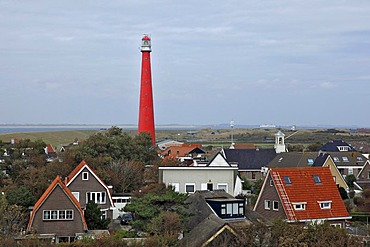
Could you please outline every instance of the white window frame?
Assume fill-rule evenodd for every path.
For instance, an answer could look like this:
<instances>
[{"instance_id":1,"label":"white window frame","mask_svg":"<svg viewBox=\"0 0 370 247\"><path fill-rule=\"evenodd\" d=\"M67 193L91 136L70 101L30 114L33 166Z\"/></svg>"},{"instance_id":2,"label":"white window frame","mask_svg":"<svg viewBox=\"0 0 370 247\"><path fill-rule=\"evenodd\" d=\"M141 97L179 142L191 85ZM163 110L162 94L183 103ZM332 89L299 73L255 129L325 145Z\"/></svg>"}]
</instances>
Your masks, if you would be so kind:
<instances>
[{"instance_id":1,"label":"white window frame","mask_svg":"<svg viewBox=\"0 0 370 247\"><path fill-rule=\"evenodd\" d=\"M184 187L185 193L187 193L191 194L195 193L196 189L196 184L194 183L185 183L185 189ZM188 192L187 190L187 186L193 186L194 190L192 192Z\"/></svg>"},{"instance_id":2,"label":"white window frame","mask_svg":"<svg viewBox=\"0 0 370 247\"><path fill-rule=\"evenodd\" d=\"M296 203L292 203L294 208L294 210L299 211L305 210L306 208L306 206L307 202L294 202Z\"/></svg>"},{"instance_id":3,"label":"white window frame","mask_svg":"<svg viewBox=\"0 0 370 247\"><path fill-rule=\"evenodd\" d=\"M353 175L353 168L348 168L348 175Z\"/></svg>"},{"instance_id":4,"label":"white window frame","mask_svg":"<svg viewBox=\"0 0 370 247\"><path fill-rule=\"evenodd\" d=\"M89 173L87 172L82 172L82 180L86 181L89 180Z\"/></svg>"},{"instance_id":5,"label":"white window frame","mask_svg":"<svg viewBox=\"0 0 370 247\"><path fill-rule=\"evenodd\" d=\"M264 203L264 207L266 210L270 210L271 208L271 201L269 200L265 200Z\"/></svg>"},{"instance_id":6,"label":"white window frame","mask_svg":"<svg viewBox=\"0 0 370 247\"><path fill-rule=\"evenodd\" d=\"M342 224L340 223L333 223L329 225L336 228L342 228Z\"/></svg>"},{"instance_id":7,"label":"white window frame","mask_svg":"<svg viewBox=\"0 0 370 247\"><path fill-rule=\"evenodd\" d=\"M331 207L332 201L318 201L318 203L321 209L331 209Z\"/></svg>"},{"instance_id":8,"label":"white window frame","mask_svg":"<svg viewBox=\"0 0 370 247\"><path fill-rule=\"evenodd\" d=\"M225 192L228 192L228 184L226 183L217 183L217 189L222 189L219 187L224 186L226 187Z\"/></svg>"},{"instance_id":9,"label":"white window frame","mask_svg":"<svg viewBox=\"0 0 370 247\"><path fill-rule=\"evenodd\" d=\"M269 183L271 187L272 185L273 187L273 180L271 178Z\"/></svg>"},{"instance_id":10,"label":"white window frame","mask_svg":"<svg viewBox=\"0 0 370 247\"><path fill-rule=\"evenodd\" d=\"M43 221L47 221L64 220L73 220L74 216L74 211L71 209L68 209L64 210L43 210L42 217ZM54 214L54 212L56 213L56 217L54 218L52 218L52 211ZM48 213L49 218L45 218L45 214ZM61 213L61 212L64 212L64 218L59 216L63 215ZM69 216L71 217L66 217Z\"/></svg>"},{"instance_id":11,"label":"white window frame","mask_svg":"<svg viewBox=\"0 0 370 247\"><path fill-rule=\"evenodd\" d=\"M89 203L87 202L92 201L96 203L97 204L105 204L107 200L107 196L108 196L106 192L104 191L100 192L86 192L86 203ZM105 199L102 201L103 200L98 201L98 197ZM104 193L104 198L103 196Z\"/></svg>"},{"instance_id":12,"label":"white window frame","mask_svg":"<svg viewBox=\"0 0 370 247\"><path fill-rule=\"evenodd\" d=\"M344 156L342 156L343 163L344 162L349 162L348 157Z\"/></svg>"},{"instance_id":13,"label":"white window frame","mask_svg":"<svg viewBox=\"0 0 370 247\"><path fill-rule=\"evenodd\" d=\"M175 192L179 192L180 190L179 191L180 184L179 183L175 183L171 182L172 183L167 184L172 187Z\"/></svg>"},{"instance_id":14,"label":"white window frame","mask_svg":"<svg viewBox=\"0 0 370 247\"><path fill-rule=\"evenodd\" d=\"M279 211L279 201L273 201L272 206L274 211ZM275 208L275 203L277 205Z\"/></svg>"}]
</instances>

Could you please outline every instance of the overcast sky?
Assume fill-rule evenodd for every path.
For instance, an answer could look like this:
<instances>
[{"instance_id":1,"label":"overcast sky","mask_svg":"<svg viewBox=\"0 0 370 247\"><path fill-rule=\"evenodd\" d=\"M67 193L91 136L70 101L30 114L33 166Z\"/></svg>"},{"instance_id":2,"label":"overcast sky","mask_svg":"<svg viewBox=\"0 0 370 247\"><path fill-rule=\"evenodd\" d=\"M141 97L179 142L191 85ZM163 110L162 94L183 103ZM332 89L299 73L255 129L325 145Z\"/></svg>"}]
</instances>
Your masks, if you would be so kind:
<instances>
[{"instance_id":1,"label":"overcast sky","mask_svg":"<svg viewBox=\"0 0 370 247\"><path fill-rule=\"evenodd\" d=\"M156 124L215 124L235 121L235 127L240 124L313 125L320 124L370 126L370 0L358 0L264 0L216 1L200 0L177 1L173 0L153 1L54 0L0 0L0 84L1 88L0 107L0 123L58 124L63 123L90 124L137 124L140 82L141 54L139 48L143 34L150 34L152 41L151 61Z\"/></svg>"}]
</instances>

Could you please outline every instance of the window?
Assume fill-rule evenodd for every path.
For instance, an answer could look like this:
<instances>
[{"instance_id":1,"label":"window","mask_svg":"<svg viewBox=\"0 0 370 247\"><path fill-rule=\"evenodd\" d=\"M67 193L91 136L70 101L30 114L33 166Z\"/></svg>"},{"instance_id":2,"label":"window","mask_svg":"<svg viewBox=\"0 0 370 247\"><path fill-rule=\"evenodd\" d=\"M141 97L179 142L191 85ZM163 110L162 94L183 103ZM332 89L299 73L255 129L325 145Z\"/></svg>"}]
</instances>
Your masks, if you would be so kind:
<instances>
[{"instance_id":1,"label":"window","mask_svg":"<svg viewBox=\"0 0 370 247\"><path fill-rule=\"evenodd\" d=\"M270 182L270 186L273 186L273 180L271 178Z\"/></svg>"},{"instance_id":2,"label":"window","mask_svg":"<svg viewBox=\"0 0 370 247\"><path fill-rule=\"evenodd\" d=\"M355 159L359 162L362 162L363 160L361 156L359 156Z\"/></svg>"},{"instance_id":3,"label":"window","mask_svg":"<svg viewBox=\"0 0 370 247\"><path fill-rule=\"evenodd\" d=\"M266 210L270 210L271 206L271 201L270 200L266 200L264 201L265 207Z\"/></svg>"},{"instance_id":4,"label":"window","mask_svg":"<svg viewBox=\"0 0 370 247\"><path fill-rule=\"evenodd\" d=\"M194 183L190 184L188 183L186 184L185 185L185 192L188 193L194 193L195 191L195 184Z\"/></svg>"},{"instance_id":5,"label":"window","mask_svg":"<svg viewBox=\"0 0 370 247\"><path fill-rule=\"evenodd\" d=\"M313 177L315 184L321 184L321 180L319 176L317 175L313 175Z\"/></svg>"},{"instance_id":6,"label":"window","mask_svg":"<svg viewBox=\"0 0 370 247\"><path fill-rule=\"evenodd\" d=\"M283 176L284 182L285 180L286 185L291 185L292 184L289 176Z\"/></svg>"},{"instance_id":7,"label":"window","mask_svg":"<svg viewBox=\"0 0 370 247\"><path fill-rule=\"evenodd\" d=\"M279 202L277 201L273 201L273 210L278 211L279 209Z\"/></svg>"},{"instance_id":8,"label":"window","mask_svg":"<svg viewBox=\"0 0 370 247\"><path fill-rule=\"evenodd\" d=\"M307 160L309 165L313 165L314 161L312 158L308 158Z\"/></svg>"},{"instance_id":9,"label":"window","mask_svg":"<svg viewBox=\"0 0 370 247\"><path fill-rule=\"evenodd\" d=\"M305 210L306 208L306 204L308 203L304 202L301 202L297 203L292 203L295 210Z\"/></svg>"},{"instance_id":10,"label":"window","mask_svg":"<svg viewBox=\"0 0 370 247\"><path fill-rule=\"evenodd\" d=\"M72 193L77 200L78 202L79 200L79 192L72 192Z\"/></svg>"},{"instance_id":11,"label":"window","mask_svg":"<svg viewBox=\"0 0 370 247\"><path fill-rule=\"evenodd\" d=\"M179 192L179 183L169 183L169 186L173 187L172 188L175 192Z\"/></svg>"},{"instance_id":12,"label":"window","mask_svg":"<svg viewBox=\"0 0 370 247\"><path fill-rule=\"evenodd\" d=\"M221 215L225 215L226 213L226 204L221 204Z\"/></svg>"},{"instance_id":13,"label":"window","mask_svg":"<svg viewBox=\"0 0 370 247\"><path fill-rule=\"evenodd\" d=\"M330 209L331 207L331 205L332 201L318 201L319 204L321 209Z\"/></svg>"},{"instance_id":14,"label":"window","mask_svg":"<svg viewBox=\"0 0 370 247\"><path fill-rule=\"evenodd\" d=\"M50 211L43 211L43 220L49 220L50 218Z\"/></svg>"},{"instance_id":15,"label":"window","mask_svg":"<svg viewBox=\"0 0 370 247\"><path fill-rule=\"evenodd\" d=\"M256 173L258 172L252 171L251 175L251 179L256 179Z\"/></svg>"},{"instance_id":16,"label":"window","mask_svg":"<svg viewBox=\"0 0 370 247\"><path fill-rule=\"evenodd\" d=\"M342 224L340 223L333 223L329 225L333 227L336 228L342 228Z\"/></svg>"},{"instance_id":17,"label":"window","mask_svg":"<svg viewBox=\"0 0 370 247\"><path fill-rule=\"evenodd\" d=\"M106 202L106 192L87 192L86 195L86 200L87 202L92 201L96 203L97 204L105 204Z\"/></svg>"},{"instance_id":18,"label":"window","mask_svg":"<svg viewBox=\"0 0 370 247\"><path fill-rule=\"evenodd\" d=\"M348 175L352 175L353 173L353 168L348 168Z\"/></svg>"},{"instance_id":19,"label":"window","mask_svg":"<svg viewBox=\"0 0 370 247\"><path fill-rule=\"evenodd\" d=\"M218 183L217 185L217 189L221 190L225 190L223 191L228 192L228 184L226 183Z\"/></svg>"},{"instance_id":20,"label":"window","mask_svg":"<svg viewBox=\"0 0 370 247\"><path fill-rule=\"evenodd\" d=\"M73 218L73 210L44 210L43 213L43 220L72 220Z\"/></svg>"},{"instance_id":21,"label":"window","mask_svg":"<svg viewBox=\"0 0 370 247\"><path fill-rule=\"evenodd\" d=\"M101 210L101 219L103 220L107 219L107 211L106 210L102 211L104 210Z\"/></svg>"},{"instance_id":22,"label":"window","mask_svg":"<svg viewBox=\"0 0 370 247\"><path fill-rule=\"evenodd\" d=\"M370 171L368 171L368 179L370 179Z\"/></svg>"},{"instance_id":23,"label":"window","mask_svg":"<svg viewBox=\"0 0 370 247\"><path fill-rule=\"evenodd\" d=\"M66 212L62 210L60 211L59 212L58 218L61 219L65 219L66 217L65 212L66 214Z\"/></svg>"},{"instance_id":24,"label":"window","mask_svg":"<svg viewBox=\"0 0 370 247\"><path fill-rule=\"evenodd\" d=\"M88 180L89 178L89 173L87 172L83 172L82 175L82 180Z\"/></svg>"},{"instance_id":25,"label":"window","mask_svg":"<svg viewBox=\"0 0 370 247\"><path fill-rule=\"evenodd\" d=\"M348 162L348 160L349 162L348 157L344 156L342 157L343 161L344 162Z\"/></svg>"},{"instance_id":26,"label":"window","mask_svg":"<svg viewBox=\"0 0 370 247\"><path fill-rule=\"evenodd\" d=\"M58 219L58 211L57 210L53 210L52 212L51 210L51 219Z\"/></svg>"},{"instance_id":27,"label":"window","mask_svg":"<svg viewBox=\"0 0 370 247\"><path fill-rule=\"evenodd\" d=\"M337 157L333 157L334 162L339 162L339 158Z\"/></svg>"}]
</instances>

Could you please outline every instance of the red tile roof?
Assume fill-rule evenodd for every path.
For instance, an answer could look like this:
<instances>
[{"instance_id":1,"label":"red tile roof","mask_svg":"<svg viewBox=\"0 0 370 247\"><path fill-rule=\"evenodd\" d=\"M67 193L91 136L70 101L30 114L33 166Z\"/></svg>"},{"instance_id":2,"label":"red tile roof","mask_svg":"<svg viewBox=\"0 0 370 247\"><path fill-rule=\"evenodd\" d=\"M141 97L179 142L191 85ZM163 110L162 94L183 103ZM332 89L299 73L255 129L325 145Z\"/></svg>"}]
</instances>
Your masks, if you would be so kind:
<instances>
[{"instance_id":1,"label":"red tile roof","mask_svg":"<svg viewBox=\"0 0 370 247\"><path fill-rule=\"evenodd\" d=\"M176 145L172 146L170 146L163 151L162 150L162 155L167 158L177 159L175 158L179 157L183 157L196 148L201 148L201 144L183 144L180 146Z\"/></svg>"},{"instance_id":2,"label":"red tile roof","mask_svg":"<svg viewBox=\"0 0 370 247\"><path fill-rule=\"evenodd\" d=\"M300 221L316 219L324 219L349 217L349 215L342 200L332 175L328 167L310 167L308 168L271 168L269 172L272 177L287 216L288 220L296 220ZM293 210L296 215L289 215L289 206L295 203L306 203L305 210ZM321 209L319 202L326 202L331 202L331 209ZM284 190L281 188L284 188L288 199L288 203L283 203ZM288 176L292 184L287 184L284 180L283 176ZM314 175L320 178L321 183L315 183ZM283 185L279 190L279 183Z\"/></svg>"},{"instance_id":3,"label":"red tile roof","mask_svg":"<svg viewBox=\"0 0 370 247\"><path fill-rule=\"evenodd\" d=\"M66 185L80 172L85 165L88 166L88 165L83 159L79 164L79 165L75 167L75 168L67 177L65 181L64 181Z\"/></svg>"},{"instance_id":4,"label":"red tile roof","mask_svg":"<svg viewBox=\"0 0 370 247\"><path fill-rule=\"evenodd\" d=\"M55 153L55 151L53 147L52 148L51 144L47 144L47 148L46 146L47 150L46 148L47 152L47 153L51 154L49 153Z\"/></svg>"},{"instance_id":5,"label":"red tile roof","mask_svg":"<svg viewBox=\"0 0 370 247\"><path fill-rule=\"evenodd\" d=\"M60 186L63 191L79 211L84 225L84 229L88 231L88 229L84 215L83 211L80 205L80 204L72 193L62 181L60 177L58 175L35 204L33 209L30 215L30 219L27 227L27 231L30 231L31 227L34 217L35 213L41 206L49 196L54 190L56 186Z\"/></svg>"}]
</instances>

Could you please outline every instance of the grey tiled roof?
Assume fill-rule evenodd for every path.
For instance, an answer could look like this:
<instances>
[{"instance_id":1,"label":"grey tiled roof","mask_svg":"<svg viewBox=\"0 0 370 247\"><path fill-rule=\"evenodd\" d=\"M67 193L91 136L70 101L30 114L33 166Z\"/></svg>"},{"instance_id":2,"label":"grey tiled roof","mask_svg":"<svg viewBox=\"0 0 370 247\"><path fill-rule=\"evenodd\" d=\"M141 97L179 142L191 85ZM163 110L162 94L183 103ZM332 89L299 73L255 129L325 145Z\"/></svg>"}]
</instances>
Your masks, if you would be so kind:
<instances>
[{"instance_id":1,"label":"grey tiled roof","mask_svg":"<svg viewBox=\"0 0 370 247\"><path fill-rule=\"evenodd\" d=\"M275 150L273 149L224 149L225 157L226 159L229 163L233 162L237 162L238 164L238 169L240 170L257 169L261 169L261 167L267 166L269 162L275 158L276 154Z\"/></svg>"}]
</instances>

